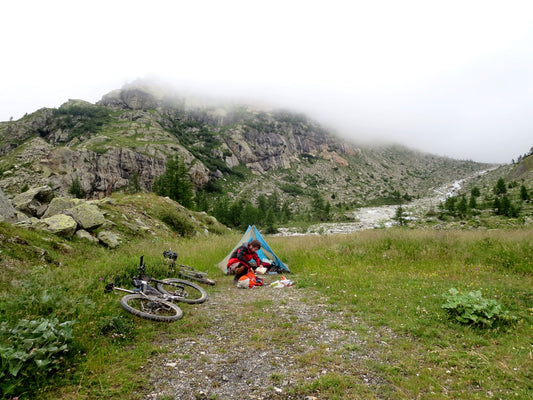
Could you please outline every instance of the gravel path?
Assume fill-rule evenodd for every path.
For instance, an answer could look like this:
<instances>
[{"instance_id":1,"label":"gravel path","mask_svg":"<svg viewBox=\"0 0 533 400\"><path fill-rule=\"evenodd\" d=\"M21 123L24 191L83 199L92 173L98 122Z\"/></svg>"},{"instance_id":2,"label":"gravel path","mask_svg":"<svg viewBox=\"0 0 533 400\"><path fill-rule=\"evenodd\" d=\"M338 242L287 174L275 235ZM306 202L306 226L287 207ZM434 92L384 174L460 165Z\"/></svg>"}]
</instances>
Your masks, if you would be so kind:
<instances>
[{"instance_id":1,"label":"gravel path","mask_svg":"<svg viewBox=\"0 0 533 400\"><path fill-rule=\"evenodd\" d=\"M247 399L319 399L319 393L313 393L308 384L329 373L353 375L363 385L387 385L362 366L364 361L370 359L378 361L386 344L383 340L383 334L390 338L391 332L378 332L353 315L348 315L327 304L327 300L309 288L299 289L295 286L286 288L257 287L251 290L238 289L231 284L229 276L220 284L198 311L209 326L204 333L195 337L171 339L161 345L169 351L159 358L152 359L149 366L153 388L144 398L154 400ZM269 276L264 280L269 283L276 278ZM231 304L243 304L233 308Z\"/></svg>"}]
</instances>

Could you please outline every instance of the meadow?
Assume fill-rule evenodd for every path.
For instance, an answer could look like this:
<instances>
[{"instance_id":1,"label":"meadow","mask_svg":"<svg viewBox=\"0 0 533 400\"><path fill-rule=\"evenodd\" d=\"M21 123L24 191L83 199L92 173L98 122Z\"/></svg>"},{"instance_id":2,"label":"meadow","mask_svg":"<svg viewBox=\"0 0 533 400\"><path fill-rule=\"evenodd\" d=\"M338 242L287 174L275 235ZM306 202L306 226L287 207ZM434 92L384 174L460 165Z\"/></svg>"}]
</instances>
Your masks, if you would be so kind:
<instances>
[{"instance_id":1,"label":"meadow","mask_svg":"<svg viewBox=\"0 0 533 400\"><path fill-rule=\"evenodd\" d=\"M271 247L292 268L290 278L297 282L294 290L319 292L327 301L328 309L355 316L366 324L341 327L362 337L368 334L368 325L386 335L386 351L382 351L378 360L368 358L363 367L384 382L374 388L332 367L342 361L343 355L316 358L317 367L333 371L311 383L303 381L294 386L292 394L313 395L320 399L487 399L533 399L533 229L471 231L396 228L364 231L347 235L276 237L266 237ZM180 262L208 272L218 283L207 291L213 293L231 285L215 264L223 258L240 237L239 233L186 239L170 236L146 236L129 239L114 251L76 241L68 241L0 224L2 269L0 273L1 313L4 328L0 348L6 348L8 327L23 319L56 318L60 321L74 321L68 352L60 356L52 373L43 373L34 366L22 370L16 379L8 379L7 360L2 358L3 399L142 399L149 383L145 368L147 359L165 351L162 338L200 335L208 332L213 322L202 317L200 309L184 305L184 319L172 324L154 323L133 317L120 309L119 296L104 293L104 284L110 281L129 286L129 277L135 273L141 253L152 273L163 276L169 267L163 262L162 252L170 247L178 253ZM443 307L453 287L462 295L476 293L484 299L500 306L494 317L475 322L460 322ZM291 330L283 320L278 329ZM298 332L290 332L291 340L297 340ZM375 346L369 336L367 346Z\"/></svg>"}]
</instances>

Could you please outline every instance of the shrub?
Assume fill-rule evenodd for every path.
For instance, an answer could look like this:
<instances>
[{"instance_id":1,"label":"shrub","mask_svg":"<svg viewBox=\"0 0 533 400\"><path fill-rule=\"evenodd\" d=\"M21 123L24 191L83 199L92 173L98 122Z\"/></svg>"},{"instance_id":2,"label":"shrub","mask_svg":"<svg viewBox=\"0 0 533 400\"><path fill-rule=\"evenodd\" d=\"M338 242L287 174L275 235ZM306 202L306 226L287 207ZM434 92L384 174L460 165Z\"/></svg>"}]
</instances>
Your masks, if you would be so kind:
<instances>
[{"instance_id":1,"label":"shrub","mask_svg":"<svg viewBox=\"0 0 533 400\"><path fill-rule=\"evenodd\" d=\"M299 195L303 195L304 191L302 187L296 184L283 184L283 183L279 185L280 190L290 195L296 196Z\"/></svg>"},{"instance_id":2,"label":"shrub","mask_svg":"<svg viewBox=\"0 0 533 400\"><path fill-rule=\"evenodd\" d=\"M515 319L504 308L500 303L493 299L487 299L483 298L480 291L472 291L467 294L462 294L456 288L451 288L448 295L445 295L446 303L442 306L454 320L463 324L467 324L480 327L489 327L496 323L503 323Z\"/></svg>"},{"instance_id":3,"label":"shrub","mask_svg":"<svg viewBox=\"0 0 533 400\"><path fill-rule=\"evenodd\" d=\"M0 325L0 335L1 339L0 352L1 361L0 370L0 392L4 396L33 387L50 374L60 368L68 352L68 345L73 339L73 327L74 321L68 321L60 323L57 319L40 318L35 320L20 320L15 327L10 327L6 321Z\"/></svg>"},{"instance_id":4,"label":"shrub","mask_svg":"<svg viewBox=\"0 0 533 400\"><path fill-rule=\"evenodd\" d=\"M86 194L82 188L81 184L78 178L76 177L69 188L68 192L73 195L77 198L81 199L85 197Z\"/></svg>"},{"instance_id":5,"label":"shrub","mask_svg":"<svg viewBox=\"0 0 533 400\"><path fill-rule=\"evenodd\" d=\"M184 237L190 237L194 236L195 232L195 226L187 217L181 213L177 209L170 207L166 208L160 207L156 207L154 211L157 217L174 231Z\"/></svg>"}]
</instances>

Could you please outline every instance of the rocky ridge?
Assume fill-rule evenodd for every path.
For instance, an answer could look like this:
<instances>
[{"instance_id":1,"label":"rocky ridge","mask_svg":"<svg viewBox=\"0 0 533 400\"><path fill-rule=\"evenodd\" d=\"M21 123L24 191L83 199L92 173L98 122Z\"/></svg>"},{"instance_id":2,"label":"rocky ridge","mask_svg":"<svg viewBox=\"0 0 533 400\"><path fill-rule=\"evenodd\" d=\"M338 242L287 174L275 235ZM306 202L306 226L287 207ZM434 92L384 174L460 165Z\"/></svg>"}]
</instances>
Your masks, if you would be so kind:
<instances>
[{"instance_id":1,"label":"rocky ridge","mask_svg":"<svg viewBox=\"0 0 533 400\"><path fill-rule=\"evenodd\" d=\"M433 187L454 177L460 177L486 167L470 161L460 161L421 153L397 146L365 147L343 139L305 116L281 110L267 110L252 106L194 102L147 85L131 85L105 95L97 104L72 99L57 109L41 109L19 120L0 123L0 187L8 197L12 197L26 187L50 186L56 195L65 195L76 179L89 198L102 198L115 191L133 188L143 191L150 191L154 180L164 172L167 158L171 155L180 155L190 169L189 173L197 190L217 181L224 192L236 198L249 191L250 186L256 188L251 194L279 192L282 200L290 200L291 204L305 203L315 189L325 194L332 203L360 202L400 193L416 197L424 195ZM236 185L230 178L236 175L235 169L242 167L251 173Z\"/></svg>"}]
</instances>

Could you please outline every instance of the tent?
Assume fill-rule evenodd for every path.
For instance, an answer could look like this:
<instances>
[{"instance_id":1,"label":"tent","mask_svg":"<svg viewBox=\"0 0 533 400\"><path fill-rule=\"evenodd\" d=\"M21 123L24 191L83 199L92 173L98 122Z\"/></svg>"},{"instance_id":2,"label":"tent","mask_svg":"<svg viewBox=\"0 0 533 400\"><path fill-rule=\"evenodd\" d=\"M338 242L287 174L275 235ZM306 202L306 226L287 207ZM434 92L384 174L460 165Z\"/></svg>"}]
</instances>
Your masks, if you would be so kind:
<instances>
[{"instance_id":1,"label":"tent","mask_svg":"<svg viewBox=\"0 0 533 400\"><path fill-rule=\"evenodd\" d=\"M233 252L239 247L243 244L255 239L261 243L261 249L257 253L260 260L267 259L271 261L273 265L286 272L290 272L290 271L271 249L263 237L260 233L255 226L249 226L247 230L241 239L237 244L222 261L218 263L219 268L225 273L227 273L227 264Z\"/></svg>"}]
</instances>

